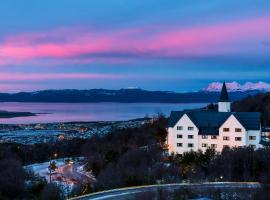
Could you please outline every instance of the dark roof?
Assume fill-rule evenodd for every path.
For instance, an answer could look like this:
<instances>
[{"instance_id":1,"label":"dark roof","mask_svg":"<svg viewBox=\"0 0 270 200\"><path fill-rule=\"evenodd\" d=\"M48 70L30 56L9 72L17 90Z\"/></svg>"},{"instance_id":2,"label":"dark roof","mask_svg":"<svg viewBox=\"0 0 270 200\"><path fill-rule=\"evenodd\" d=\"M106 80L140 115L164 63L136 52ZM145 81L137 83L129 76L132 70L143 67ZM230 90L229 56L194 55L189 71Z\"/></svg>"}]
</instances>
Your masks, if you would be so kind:
<instances>
[{"instance_id":1,"label":"dark roof","mask_svg":"<svg viewBox=\"0 0 270 200\"><path fill-rule=\"evenodd\" d=\"M241 124L242 124L245 129L250 130L260 130L261 126L261 116L259 112L235 112L233 114Z\"/></svg>"},{"instance_id":2,"label":"dark roof","mask_svg":"<svg viewBox=\"0 0 270 200\"><path fill-rule=\"evenodd\" d=\"M174 127L176 124L184 114L186 114L196 126L199 130L199 134L212 135L218 135L220 126L233 114L236 118L242 125L246 130L260 130L260 113L254 112L225 112L203 111L172 111L171 114L169 121L169 127Z\"/></svg>"},{"instance_id":3,"label":"dark roof","mask_svg":"<svg viewBox=\"0 0 270 200\"><path fill-rule=\"evenodd\" d=\"M170 127L174 127L176 124L185 113L184 111L172 111L170 115L168 126Z\"/></svg>"},{"instance_id":4,"label":"dark roof","mask_svg":"<svg viewBox=\"0 0 270 200\"><path fill-rule=\"evenodd\" d=\"M219 102L229 102L229 98L226 86L225 82L224 81L222 88L219 100Z\"/></svg>"}]
</instances>

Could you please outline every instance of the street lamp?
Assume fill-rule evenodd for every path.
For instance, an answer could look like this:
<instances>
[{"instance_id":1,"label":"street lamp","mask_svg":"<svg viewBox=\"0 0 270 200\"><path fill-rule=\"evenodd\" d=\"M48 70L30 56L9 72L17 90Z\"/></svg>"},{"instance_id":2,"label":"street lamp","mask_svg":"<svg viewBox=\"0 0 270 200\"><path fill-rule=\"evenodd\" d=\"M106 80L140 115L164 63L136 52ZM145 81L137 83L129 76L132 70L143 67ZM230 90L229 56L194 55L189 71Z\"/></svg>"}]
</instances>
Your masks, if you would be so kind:
<instances>
[{"instance_id":1,"label":"street lamp","mask_svg":"<svg viewBox=\"0 0 270 200\"><path fill-rule=\"evenodd\" d=\"M51 181L52 178L51 175L52 177L52 171L51 167L52 163L52 156L50 156L49 170L49 175L50 179L49 183L51 183L52 179ZM54 160L58 155L57 153L54 153L53 156Z\"/></svg>"}]
</instances>

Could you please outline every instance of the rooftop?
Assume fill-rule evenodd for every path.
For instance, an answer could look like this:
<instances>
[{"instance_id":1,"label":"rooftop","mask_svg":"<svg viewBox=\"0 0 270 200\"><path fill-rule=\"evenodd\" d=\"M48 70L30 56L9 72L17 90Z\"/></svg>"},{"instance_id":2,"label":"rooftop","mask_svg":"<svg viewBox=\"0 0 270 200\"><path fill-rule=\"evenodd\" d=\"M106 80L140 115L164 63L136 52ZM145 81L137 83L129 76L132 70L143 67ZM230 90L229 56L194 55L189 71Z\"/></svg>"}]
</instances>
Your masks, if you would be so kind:
<instances>
[{"instance_id":1,"label":"rooftop","mask_svg":"<svg viewBox=\"0 0 270 200\"><path fill-rule=\"evenodd\" d=\"M174 127L179 120L181 119L184 114L186 114L199 130L199 134L218 135L218 131L221 125L232 115L239 121L246 130L260 130L260 113L256 112L225 112L203 111L172 111L170 116L169 123L169 127Z\"/></svg>"}]
</instances>

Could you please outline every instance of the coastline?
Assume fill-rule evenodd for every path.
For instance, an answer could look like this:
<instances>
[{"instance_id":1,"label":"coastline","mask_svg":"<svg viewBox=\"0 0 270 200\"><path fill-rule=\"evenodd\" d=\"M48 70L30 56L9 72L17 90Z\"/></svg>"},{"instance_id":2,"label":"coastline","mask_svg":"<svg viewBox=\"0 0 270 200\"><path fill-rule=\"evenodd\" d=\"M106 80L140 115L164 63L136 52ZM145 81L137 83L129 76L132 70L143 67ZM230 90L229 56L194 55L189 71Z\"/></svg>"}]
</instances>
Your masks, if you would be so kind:
<instances>
[{"instance_id":1,"label":"coastline","mask_svg":"<svg viewBox=\"0 0 270 200\"><path fill-rule=\"evenodd\" d=\"M63 140L70 140L74 138L86 139L96 135L105 136L113 130L117 129L134 128L142 126L146 122L152 118L139 118L135 119L123 121L106 121L84 122L64 122L46 123L24 124L0 124L0 143L18 143L26 145L30 145L34 144L41 143L55 142Z\"/></svg>"},{"instance_id":2,"label":"coastline","mask_svg":"<svg viewBox=\"0 0 270 200\"><path fill-rule=\"evenodd\" d=\"M28 112L16 112L4 111L0 111L0 118L8 118L23 117L29 117L38 115L36 113Z\"/></svg>"}]
</instances>

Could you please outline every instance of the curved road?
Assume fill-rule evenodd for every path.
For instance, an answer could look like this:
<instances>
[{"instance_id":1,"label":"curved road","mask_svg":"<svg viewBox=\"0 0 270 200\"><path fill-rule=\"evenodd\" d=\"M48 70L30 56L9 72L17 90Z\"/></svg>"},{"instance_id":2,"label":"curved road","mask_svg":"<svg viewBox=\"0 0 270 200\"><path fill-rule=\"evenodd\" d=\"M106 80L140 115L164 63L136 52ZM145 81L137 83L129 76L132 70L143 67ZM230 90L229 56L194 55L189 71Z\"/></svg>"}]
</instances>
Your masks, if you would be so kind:
<instances>
[{"instance_id":1,"label":"curved road","mask_svg":"<svg viewBox=\"0 0 270 200\"><path fill-rule=\"evenodd\" d=\"M87 182L91 179L89 177L84 174L81 173L77 171L77 167L76 166L72 164L73 165L68 165L68 164L63 167L62 166L62 171L66 178L70 179L71 180L79 180L81 182Z\"/></svg>"},{"instance_id":2,"label":"curved road","mask_svg":"<svg viewBox=\"0 0 270 200\"><path fill-rule=\"evenodd\" d=\"M124 200L128 198L132 197L136 194L147 192L155 191L160 188L165 189L169 189L173 190L183 188L204 189L211 188L224 188L228 189L233 188L260 188L261 186L259 183L255 182L216 182L210 183L212 182L208 183L195 184L183 183L169 184L159 185L141 186L137 187L125 188L111 190L95 193L88 195L72 198L69 200Z\"/></svg>"}]
</instances>

